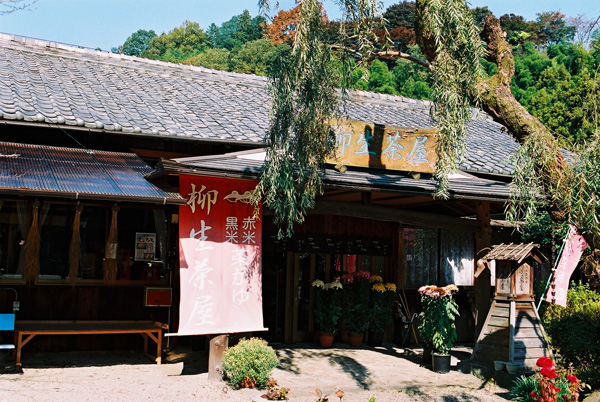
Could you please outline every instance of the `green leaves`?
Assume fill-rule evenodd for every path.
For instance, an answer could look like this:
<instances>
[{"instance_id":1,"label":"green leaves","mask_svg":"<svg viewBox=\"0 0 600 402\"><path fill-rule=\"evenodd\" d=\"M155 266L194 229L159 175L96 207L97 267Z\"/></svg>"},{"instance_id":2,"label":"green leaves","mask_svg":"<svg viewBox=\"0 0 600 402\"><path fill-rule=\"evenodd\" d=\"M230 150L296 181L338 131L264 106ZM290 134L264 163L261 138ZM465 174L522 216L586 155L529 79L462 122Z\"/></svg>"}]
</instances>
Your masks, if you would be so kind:
<instances>
[{"instance_id":1,"label":"green leaves","mask_svg":"<svg viewBox=\"0 0 600 402\"><path fill-rule=\"evenodd\" d=\"M321 190L321 171L324 160L334 152L335 137L330 125L332 117L340 111L340 100L335 89L339 80L335 70L331 68L329 48L322 42L323 24L319 2L315 0L304 0L302 4L295 39L291 50L280 55L273 65L270 76L270 81L272 96L271 124L267 137L268 148L264 169L258 189L263 194L265 205L274 210L275 224L286 224L280 230L280 235L291 235L294 222L302 223L307 209L313 207L315 197Z\"/></svg>"},{"instance_id":2,"label":"green leaves","mask_svg":"<svg viewBox=\"0 0 600 402\"><path fill-rule=\"evenodd\" d=\"M471 115L471 99L476 93L477 82L484 74L479 61L483 56L483 46L473 19L469 10L463 0L427 0L417 5L422 7L420 14L422 19L421 24L430 30L435 49L435 59L430 61L433 67L433 81L431 97L434 103L431 114L438 127L440 135L438 142L438 159L435 176L437 183L436 197L445 199L449 197L449 186L448 175L458 169L465 152L465 126Z\"/></svg>"}]
</instances>

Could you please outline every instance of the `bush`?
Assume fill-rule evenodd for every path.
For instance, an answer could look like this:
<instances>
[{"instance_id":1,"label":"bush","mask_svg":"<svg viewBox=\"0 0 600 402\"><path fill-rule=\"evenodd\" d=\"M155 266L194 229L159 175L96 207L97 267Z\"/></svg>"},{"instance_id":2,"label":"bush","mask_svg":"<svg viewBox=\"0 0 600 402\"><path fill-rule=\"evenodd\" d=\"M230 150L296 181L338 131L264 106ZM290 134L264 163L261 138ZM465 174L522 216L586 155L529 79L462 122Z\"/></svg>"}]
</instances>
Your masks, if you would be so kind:
<instances>
[{"instance_id":1,"label":"bush","mask_svg":"<svg viewBox=\"0 0 600 402\"><path fill-rule=\"evenodd\" d=\"M526 376L522 376L517 379L513 382L513 387L510 392L511 397L511 401L516 402L528 402L533 401L531 394L538 391L538 379L534 376L524 377Z\"/></svg>"},{"instance_id":2,"label":"bush","mask_svg":"<svg viewBox=\"0 0 600 402\"><path fill-rule=\"evenodd\" d=\"M241 339L239 343L225 352L223 363L223 369L230 384L235 387L252 387L263 388L267 383L271 375L273 369L278 365L279 361L273 348L269 347L266 341L258 338L251 338L249 339Z\"/></svg>"},{"instance_id":3,"label":"bush","mask_svg":"<svg viewBox=\"0 0 600 402\"><path fill-rule=\"evenodd\" d=\"M544 327L550 339L551 345L557 352L560 364L566 367L572 366L575 374L585 383L596 389L600 389L600 378L597 374L600 366L600 294L590 289L588 284L581 284L577 285L572 284L568 292L567 308L555 305L547 305L542 316Z\"/></svg>"},{"instance_id":4,"label":"bush","mask_svg":"<svg viewBox=\"0 0 600 402\"><path fill-rule=\"evenodd\" d=\"M557 371L552 360L546 357L539 358L536 364L541 370L533 375L528 377L522 376L515 380L511 392L511 401L516 402L574 402L578 400L581 383L578 379L567 371L561 369Z\"/></svg>"}]
</instances>

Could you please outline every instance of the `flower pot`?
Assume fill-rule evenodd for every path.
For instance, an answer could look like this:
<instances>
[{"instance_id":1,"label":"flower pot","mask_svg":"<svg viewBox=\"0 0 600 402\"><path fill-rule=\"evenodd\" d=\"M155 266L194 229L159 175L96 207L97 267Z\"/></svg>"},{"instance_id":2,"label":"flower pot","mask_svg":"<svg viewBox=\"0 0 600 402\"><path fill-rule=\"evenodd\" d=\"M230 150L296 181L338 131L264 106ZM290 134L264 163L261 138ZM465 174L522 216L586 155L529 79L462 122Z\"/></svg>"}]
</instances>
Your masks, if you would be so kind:
<instances>
[{"instance_id":1,"label":"flower pot","mask_svg":"<svg viewBox=\"0 0 600 402\"><path fill-rule=\"evenodd\" d=\"M508 362L506 364L507 372L510 374L519 374L520 371L522 366L521 365L520 363Z\"/></svg>"},{"instance_id":2,"label":"flower pot","mask_svg":"<svg viewBox=\"0 0 600 402\"><path fill-rule=\"evenodd\" d=\"M450 370L451 362L451 358L450 354L446 354L432 353L432 371L439 373L448 373Z\"/></svg>"},{"instance_id":3,"label":"flower pot","mask_svg":"<svg viewBox=\"0 0 600 402\"><path fill-rule=\"evenodd\" d=\"M348 341L350 345L356 347L361 346L361 345L363 341L364 333L354 333L350 332L348 335Z\"/></svg>"},{"instance_id":4,"label":"flower pot","mask_svg":"<svg viewBox=\"0 0 600 402\"><path fill-rule=\"evenodd\" d=\"M367 342L368 346L381 346L383 342L384 332L374 331L368 331L368 340Z\"/></svg>"},{"instance_id":5,"label":"flower pot","mask_svg":"<svg viewBox=\"0 0 600 402\"><path fill-rule=\"evenodd\" d=\"M331 347L333 343L335 335L332 333L320 333L319 338L319 342L321 347Z\"/></svg>"},{"instance_id":6,"label":"flower pot","mask_svg":"<svg viewBox=\"0 0 600 402\"><path fill-rule=\"evenodd\" d=\"M506 364L506 362L502 361L494 361L494 367L495 371L503 371Z\"/></svg>"},{"instance_id":7,"label":"flower pot","mask_svg":"<svg viewBox=\"0 0 600 402\"><path fill-rule=\"evenodd\" d=\"M432 350L431 346L424 346L423 349L423 364L431 364L432 362Z\"/></svg>"}]
</instances>

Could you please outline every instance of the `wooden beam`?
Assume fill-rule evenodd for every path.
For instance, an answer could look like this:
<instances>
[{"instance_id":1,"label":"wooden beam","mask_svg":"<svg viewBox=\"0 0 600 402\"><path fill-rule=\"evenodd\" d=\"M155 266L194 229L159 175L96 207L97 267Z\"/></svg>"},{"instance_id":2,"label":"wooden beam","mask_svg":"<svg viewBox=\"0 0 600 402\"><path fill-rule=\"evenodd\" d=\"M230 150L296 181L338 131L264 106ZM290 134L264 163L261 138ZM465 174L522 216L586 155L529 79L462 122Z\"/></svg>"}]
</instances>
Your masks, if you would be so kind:
<instances>
[{"instance_id":1,"label":"wooden beam","mask_svg":"<svg viewBox=\"0 0 600 402\"><path fill-rule=\"evenodd\" d=\"M477 339L483 327L490 308L491 291L490 276L490 270L483 270L474 280L476 290L475 303L475 338ZM490 218L490 206L489 202L476 202L476 208L477 220L479 228L475 236L475 263L488 252L491 245L491 238L492 232Z\"/></svg>"},{"instance_id":2,"label":"wooden beam","mask_svg":"<svg viewBox=\"0 0 600 402\"><path fill-rule=\"evenodd\" d=\"M214 337L210 340L209 353L209 357L208 380L212 382L221 381L223 377L223 372L222 365L225 352L228 347L228 335L219 335Z\"/></svg>"},{"instance_id":3,"label":"wooden beam","mask_svg":"<svg viewBox=\"0 0 600 402\"><path fill-rule=\"evenodd\" d=\"M323 201L319 201L313 209L308 210L308 215L330 215L343 216L367 219L390 222L396 222L404 224L425 227L476 232L480 229L480 225L477 221L455 217L438 214L419 212L376 206L368 206L355 203L346 203Z\"/></svg>"}]
</instances>

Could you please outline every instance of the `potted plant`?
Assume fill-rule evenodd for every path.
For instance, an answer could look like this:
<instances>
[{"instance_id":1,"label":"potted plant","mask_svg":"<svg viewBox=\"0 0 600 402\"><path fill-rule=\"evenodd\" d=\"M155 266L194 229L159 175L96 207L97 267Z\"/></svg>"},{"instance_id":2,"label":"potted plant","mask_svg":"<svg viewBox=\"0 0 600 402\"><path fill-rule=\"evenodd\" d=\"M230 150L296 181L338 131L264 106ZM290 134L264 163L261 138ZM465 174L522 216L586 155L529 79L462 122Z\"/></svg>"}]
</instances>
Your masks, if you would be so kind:
<instances>
[{"instance_id":1,"label":"potted plant","mask_svg":"<svg viewBox=\"0 0 600 402\"><path fill-rule=\"evenodd\" d=\"M392 322L391 308L393 303L396 290L396 285L392 283L388 283L384 284L380 276L374 275L370 277L371 286L369 298L371 312L368 330L368 342L369 346L381 346L386 325Z\"/></svg>"},{"instance_id":2,"label":"potted plant","mask_svg":"<svg viewBox=\"0 0 600 402\"><path fill-rule=\"evenodd\" d=\"M369 301L370 285L369 281L370 273L367 271L356 271L354 272L345 274L341 277L344 284L342 307L342 314L346 328L348 331L348 338L351 346L361 346L365 332L368 327L371 313L369 305Z\"/></svg>"},{"instance_id":3,"label":"potted plant","mask_svg":"<svg viewBox=\"0 0 600 402\"><path fill-rule=\"evenodd\" d=\"M325 283L321 280L315 280L312 284L315 289L315 306L314 315L315 323L320 331L319 340L322 347L331 347L335 334L339 326L339 320L342 314L341 299L341 291L343 287L339 281Z\"/></svg>"},{"instance_id":4,"label":"potted plant","mask_svg":"<svg viewBox=\"0 0 600 402\"><path fill-rule=\"evenodd\" d=\"M430 346L432 350L432 358L433 370L437 372L448 372L450 368L450 356L449 351L453 347L453 343L456 339L456 331L454 322L459 313L457 304L453 297L453 293L458 291L457 285L452 284L444 287L438 287L434 285L423 286L418 290L421 295L422 312L419 315L419 329L424 345Z\"/></svg>"}]
</instances>

